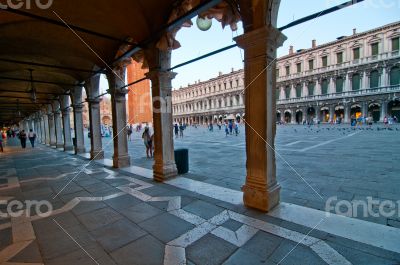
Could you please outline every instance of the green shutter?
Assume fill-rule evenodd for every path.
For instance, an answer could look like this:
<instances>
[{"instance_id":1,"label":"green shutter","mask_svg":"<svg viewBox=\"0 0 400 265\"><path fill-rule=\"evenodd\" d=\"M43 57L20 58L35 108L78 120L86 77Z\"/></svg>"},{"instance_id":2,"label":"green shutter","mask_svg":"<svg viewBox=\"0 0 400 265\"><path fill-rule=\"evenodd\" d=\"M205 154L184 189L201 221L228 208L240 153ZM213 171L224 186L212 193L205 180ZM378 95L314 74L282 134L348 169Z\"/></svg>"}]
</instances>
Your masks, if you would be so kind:
<instances>
[{"instance_id":1,"label":"green shutter","mask_svg":"<svg viewBox=\"0 0 400 265\"><path fill-rule=\"evenodd\" d=\"M360 49L359 48L355 48L354 50L353 48L353 59L356 60L360 58Z\"/></svg>"},{"instance_id":2,"label":"green shutter","mask_svg":"<svg viewBox=\"0 0 400 265\"><path fill-rule=\"evenodd\" d=\"M290 97L290 87L288 86L286 87L285 88L285 93L286 99L289 99Z\"/></svg>"},{"instance_id":3,"label":"green shutter","mask_svg":"<svg viewBox=\"0 0 400 265\"><path fill-rule=\"evenodd\" d=\"M361 89L360 88L360 78L359 74L356 74L352 76L352 89L353 91Z\"/></svg>"},{"instance_id":4,"label":"green shutter","mask_svg":"<svg viewBox=\"0 0 400 265\"><path fill-rule=\"evenodd\" d=\"M300 73L301 71L301 63L298 63L297 66L297 73Z\"/></svg>"},{"instance_id":5,"label":"green shutter","mask_svg":"<svg viewBox=\"0 0 400 265\"><path fill-rule=\"evenodd\" d=\"M378 55L379 51L379 48L378 43L373 43L371 46L372 54L370 55L374 56Z\"/></svg>"},{"instance_id":6,"label":"green shutter","mask_svg":"<svg viewBox=\"0 0 400 265\"><path fill-rule=\"evenodd\" d=\"M324 95L328 93L328 82L325 78L323 81L322 79L321 89L322 95Z\"/></svg>"},{"instance_id":7,"label":"green shutter","mask_svg":"<svg viewBox=\"0 0 400 265\"><path fill-rule=\"evenodd\" d=\"M285 67L286 73L287 77L290 73L290 68L291 67L287 66Z\"/></svg>"},{"instance_id":8,"label":"green shutter","mask_svg":"<svg viewBox=\"0 0 400 265\"><path fill-rule=\"evenodd\" d=\"M308 95L310 96L314 95L314 83L313 82L309 82L308 85Z\"/></svg>"},{"instance_id":9,"label":"green shutter","mask_svg":"<svg viewBox=\"0 0 400 265\"><path fill-rule=\"evenodd\" d=\"M327 67L327 56L323 56L322 59L322 63L323 67Z\"/></svg>"},{"instance_id":10,"label":"green shutter","mask_svg":"<svg viewBox=\"0 0 400 265\"><path fill-rule=\"evenodd\" d=\"M343 78L340 77L336 79L336 93L340 93L343 92L343 85L344 83Z\"/></svg>"},{"instance_id":11,"label":"green shutter","mask_svg":"<svg viewBox=\"0 0 400 265\"><path fill-rule=\"evenodd\" d=\"M375 88L379 87L379 72L375 70L370 73L370 88Z\"/></svg>"},{"instance_id":12,"label":"green shutter","mask_svg":"<svg viewBox=\"0 0 400 265\"><path fill-rule=\"evenodd\" d=\"M394 67L391 69L390 76L390 85L399 85L400 83L400 68L398 67Z\"/></svg>"},{"instance_id":13,"label":"green shutter","mask_svg":"<svg viewBox=\"0 0 400 265\"><path fill-rule=\"evenodd\" d=\"M276 90L276 100L279 100L279 97L280 91L278 87ZM239 102L238 100L237 102Z\"/></svg>"},{"instance_id":14,"label":"green shutter","mask_svg":"<svg viewBox=\"0 0 400 265\"><path fill-rule=\"evenodd\" d=\"M393 38L392 41L392 51L398 51L399 49L399 37L395 38Z\"/></svg>"},{"instance_id":15,"label":"green shutter","mask_svg":"<svg viewBox=\"0 0 400 265\"><path fill-rule=\"evenodd\" d=\"M301 94L301 92L302 88L300 84L296 86L296 96L297 98L301 97L302 92Z\"/></svg>"},{"instance_id":16,"label":"green shutter","mask_svg":"<svg viewBox=\"0 0 400 265\"><path fill-rule=\"evenodd\" d=\"M337 54L337 64L339 64L343 62L343 54L344 53L340 52L338 53Z\"/></svg>"},{"instance_id":17,"label":"green shutter","mask_svg":"<svg viewBox=\"0 0 400 265\"><path fill-rule=\"evenodd\" d=\"M309 70L313 70L313 60L309 60Z\"/></svg>"}]
</instances>

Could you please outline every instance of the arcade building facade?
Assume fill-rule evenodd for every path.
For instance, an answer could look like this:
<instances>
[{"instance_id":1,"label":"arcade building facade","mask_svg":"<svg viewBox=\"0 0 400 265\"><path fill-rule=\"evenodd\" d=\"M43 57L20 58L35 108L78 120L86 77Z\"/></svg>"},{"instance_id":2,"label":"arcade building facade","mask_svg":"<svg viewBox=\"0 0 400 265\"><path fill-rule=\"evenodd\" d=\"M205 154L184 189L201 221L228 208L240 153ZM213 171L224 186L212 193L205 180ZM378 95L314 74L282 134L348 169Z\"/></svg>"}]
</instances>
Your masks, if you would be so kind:
<instances>
[{"instance_id":1,"label":"arcade building facade","mask_svg":"<svg viewBox=\"0 0 400 265\"><path fill-rule=\"evenodd\" d=\"M399 49L400 21L364 32L358 34L354 28L352 35L339 37L334 41L317 46L315 39L311 43L311 48L294 51L291 45L288 55L278 58L276 65L276 89L275 93L276 103L277 121L285 123L300 123L314 121L327 122L338 121L348 123L352 118L357 118L361 116L370 117L376 122L383 121L384 117L400 117L400 54ZM172 97L174 122L194 123L199 124L222 122L225 118L234 116L239 122L245 116L244 95L244 75L243 70L232 70L230 74L219 73L218 77L202 82L198 81L193 84L183 88L173 90Z\"/></svg>"}]
</instances>

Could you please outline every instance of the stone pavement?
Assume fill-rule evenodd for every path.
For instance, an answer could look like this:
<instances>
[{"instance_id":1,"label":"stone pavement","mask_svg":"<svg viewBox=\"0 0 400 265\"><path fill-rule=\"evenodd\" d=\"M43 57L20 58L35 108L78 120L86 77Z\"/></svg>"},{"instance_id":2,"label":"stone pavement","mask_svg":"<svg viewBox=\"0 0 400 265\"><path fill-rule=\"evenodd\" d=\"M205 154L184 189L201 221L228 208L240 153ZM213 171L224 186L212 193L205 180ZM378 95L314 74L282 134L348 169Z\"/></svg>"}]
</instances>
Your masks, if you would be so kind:
<instances>
[{"instance_id":1,"label":"stone pavement","mask_svg":"<svg viewBox=\"0 0 400 265\"><path fill-rule=\"evenodd\" d=\"M113 170L98 163L88 161L41 145L34 149L21 150L12 139L0 156L0 196L2 213L11 212L6 206L12 206L12 212L16 213L23 208L23 212L10 217L2 215L0 219L0 264L200 264L400 264L400 251L396 243L387 248L361 243L319 230L329 221L327 217L306 226L283 220L273 216L248 209L241 205L232 204L167 184L157 183L144 177L121 170ZM51 203L52 212L44 205L38 208L27 205L33 200ZM398 233L393 230L383 235L385 242L391 242L390 235ZM365 242L380 241L365 234ZM20 208L16 200L24 204ZM396 251L389 251L391 246Z\"/></svg>"},{"instance_id":2,"label":"stone pavement","mask_svg":"<svg viewBox=\"0 0 400 265\"><path fill-rule=\"evenodd\" d=\"M325 210L327 200L336 195L338 200L331 203L334 207L339 200L354 202L359 201L366 202L369 196L378 201L390 200L395 203L400 200L400 180L399 176L400 168L400 140L400 126L392 126L393 130L382 130L382 125L373 124L372 130L368 130L364 127L356 130L351 130L349 125L322 125L309 128L301 125L277 125L276 149L278 153L276 157L277 167L277 179L282 187L281 194L282 201L320 210ZM190 172L185 177L239 191L245 180L245 144L244 127L241 127L241 133L237 136L225 136L224 130L219 131L216 126L213 133L202 127L196 128L190 127L185 132L185 138L175 139L175 147L189 148L190 166ZM132 159L132 165L151 169L153 161L146 158L144 147L141 138L141 133L133 132L133 141L129 143L129 149ZM388 217L380 216L364 216L360 211L352 217L381 224L400 228L400 216L392 216ZM111 159L112 153L112 144L104 147L106 157ZM103 147L109 142L111 138L103 138ZM88 150L90 150L89 141L86 141Z\"/></svg>"}]
</instances>

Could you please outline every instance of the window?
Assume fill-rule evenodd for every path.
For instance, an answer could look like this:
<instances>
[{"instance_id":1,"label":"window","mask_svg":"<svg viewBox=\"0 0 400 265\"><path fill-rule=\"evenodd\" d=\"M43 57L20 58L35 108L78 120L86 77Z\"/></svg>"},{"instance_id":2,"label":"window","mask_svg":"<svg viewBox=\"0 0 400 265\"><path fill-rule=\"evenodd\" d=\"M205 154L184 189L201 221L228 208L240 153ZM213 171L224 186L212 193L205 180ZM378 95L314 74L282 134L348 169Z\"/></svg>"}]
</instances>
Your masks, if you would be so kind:
<instances>
[{"instance_id":1,"label":"window","mask_svg":"<svg viewBox=\"0 0 400 265\"><path fill-rule=\"evenodd\" d=\"M321 83L321 91L322 95L326 95L328 92L328 81L327 79L323 79Z\"/></svg>"},{"instance_id":2,"label":"window","mask_svg":"<svg viewBox=\"0 0 400 265\"><path fill-rule=\"evenodd\" d=\"M289 86L288 86L286 87L285 88L285 95L286 99L289 99L290 97L290 90L291 90Z\"/></svg>"},{"instance_id":3,"label":"window","mask_svg":"<svg viewBox=\"0 0 400 265\"><path fill-rule=\"evenodd\" d=\"M228 89L227 88L227 84L225 82L224 84L224 90Z\"/></svg>"},{"instance_id":4,"label":"window","mask_svg":"<svg viewBox=\"0 0 400 265\"><path fill-rule=\"evenodd\" d=\"M308 85L308 94L309 96L313 96L314 94L314 90L315 84L313 82L309 82Z\"/></svg>"},{"instance_id":5,"label":"window","mask_svg":"<svg viewBox=\"0 0 400 265\"><path fill-rule=\"evenodd\" d=\"M392 68L391 67L390 74L390 85L399 85L400 83L400 68L396 66Z\"/></svg>"},{"instance_id":6,"label":"window","mask_svg":"<svg viewBox=\"0 0 400 265\"><path fill-rule=\"evenodd\" d=\"M392 45L392 51L398 51L399 49L399 37L395 38L394 37L391 41Z\"/></svg>"},{"instance_id":7,"label":"window","mask_svg":"<svg viewBox=\"0 0 400 265\"><path fill-rule=\"evenodd\" d=\"M339 52L336 54L337 64L341 64L343 61L343 52Z\"/></svg>"},{"instance_id":8,"label":"window","mask_svg":"<svg viewBox=\"0 0 400 265\"><path fill-rule=\"evenodd\" d=\"M308 62L309 68L309 70L313 70L314 66L313 68L313 60L309 60Z\"/></svg>"},{"instance_id":9,"label":"window","mask_svg":"<svg viewBox=\"0 0 400 265\"><path fill-rule=\"evenodd\" d=\"M328 60L327 56L323 56L322 59L322 65L323 67L327 67L327 58Z\"/></svg>"},{"instance_id":10,"label":"window","mask_svg":"<svg viewBox=\"0 0 400 265\"><path fill-rule=\"evenodd\" d=\"M377 56L379 52L379 48L378 43L375 43L371 44L371 55L373 56Z\"/></svg>"},{"instance_id":11,"label":"window","mask_svg":"<svg viewBox=\"0 0 400 265\"><path fill-rule=\"evenodd\" d=\"M289 76L290 72L290 66L286 66L286 68L285 66L286 76Z\"/></svg>"},{"instance_id":12,"label":"window","mask_svg":"<svg viewBox=\"0 0 400 265\"><path fill-rule=\"evenodd\" d=\"M234 82L230 81L230 88L233 88L233 83Z\"/></svg>"},{"instance_id":13,"label":"window","mask_svg":"<svg viewBox=\"0 0 400 265\"><path fill-rule=\"evenodd\" d=\"M336 89L336 93L340 93L344 91L343 90L344 81L342 77L338 77L337 79L336 77L336 83L335 85Z\"/></svg>"},{"instance_id":14,"label":"window","mask_svg":"<svg viewBox=\"0 0 400 265\"><path fill-rule=\"evenodd\" d=\"M302 88L301 84L297 84L296 89L296 97L299 98L300 98L302 93L301 92Z\"/></svg>"},{"instance_id":15,"label":"window","mask_svg":"<svg viewBox=\"0 0 400 265\"><path fill-rule=\"evenodd\" d=\"M239 81L240 80L236 79L236 86L239 87Z\"/></svg>"},{"instance_id":16,"label":"window","mask_svg":"<svg viewBox=\"0 0 400 265\"><path fill-rule=\"evenodd\" d=\"M355 91L360 89L360 75L358 74L354 74L352 77L352 90Z\"/></svg>"},{"instance_id":17,"label":"window","mask_svg":"<svg viewBox=\"0 0 400 265\"><path fill-rule=\"evenodd\" d=\"M276 90L276 100L279 100L280 92L279 88L277 89Z\"/></svg>"},{"instance_id":18,"label":"window","mask_svg":"<svg viewBox=\"0 0 400 265\"><path fill-rule=\"evenodd\" d=\"M280 68L276 69L276 77L279 77L279 69Z\"/></svg>"},{"instance_id":19,"label":"window","mask_svg":"<svg viewBox=\"0 0 400 265\"><path fill-rule=\"evenodd\" d=\"M375 70L370 73L370 88L375 88L379 87L379 72L376 70Z\"/></svg>"},{"instance_id":20,"label":"window","mask_svg":"<svg viewBox=\"0 0 400 265\"><path fill-rule=\"evenodd\" d=\"M358 60L360 57L360 48L354 48L353 51L353 60Z\"/></svg>"},{"instance_id":21,"label":"window","mask_svg":"<svg viewBox=\"0 0 400 265\"><path fill-rule=\"evenodd\" d=\"M297 73L300 73L301 71L301 63L297 63L296 65L297 69Z\"/></svg>"}]
</instances>

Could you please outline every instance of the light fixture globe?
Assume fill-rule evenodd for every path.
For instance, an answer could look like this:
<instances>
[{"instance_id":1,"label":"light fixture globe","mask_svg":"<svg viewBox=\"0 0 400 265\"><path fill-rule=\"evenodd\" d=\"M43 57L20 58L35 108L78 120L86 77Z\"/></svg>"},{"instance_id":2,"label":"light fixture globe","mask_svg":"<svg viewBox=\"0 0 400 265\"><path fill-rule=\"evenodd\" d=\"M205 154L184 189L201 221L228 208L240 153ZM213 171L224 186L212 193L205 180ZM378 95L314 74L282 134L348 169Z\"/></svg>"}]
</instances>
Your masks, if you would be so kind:
<instances>
[{"instance_id":1,"label":"light fixture globe","mask_svg":"<svg viewBox=\"0 0 400 265\"><path fill-rule=\"evenodd\" d=\"M212 19L210 19L206 17L202 18L198 16L196 20L197 27L201 30L204 31L206 31L210 29L212 25Z\"/></svg>"}]
</instances>

